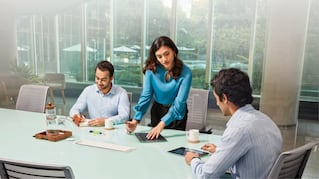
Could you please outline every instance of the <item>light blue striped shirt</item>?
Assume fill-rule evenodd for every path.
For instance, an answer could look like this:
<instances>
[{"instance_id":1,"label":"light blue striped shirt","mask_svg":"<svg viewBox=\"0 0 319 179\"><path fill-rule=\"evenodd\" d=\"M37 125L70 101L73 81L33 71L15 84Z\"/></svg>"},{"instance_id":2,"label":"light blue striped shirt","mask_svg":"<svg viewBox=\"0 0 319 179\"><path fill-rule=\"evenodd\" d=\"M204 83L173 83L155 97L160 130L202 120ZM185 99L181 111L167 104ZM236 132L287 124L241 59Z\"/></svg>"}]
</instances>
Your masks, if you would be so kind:
<instances>
[{"instance_id":1,"label":"light blue striped shirt","mask_svg":"<svg viewBox=\"0 0 319 179\"><path fill-rule=\"evenodd\" d=\"M218 178L225 173L226 169L231 169L231 171L233 178L253 179L262 178L266 178L271 168L281 151L282 145L282 137L279 129L271 119L260 111L254 109L252 105L248 104L235 112L226 125L227 126L221 139L221 143L217 146L216 151L208 158L206 162L196 158L191 161L192 172L199 178Z\"/></svg>"},{"instance_id":2,"label":"light blue striped shirt","mask_svg":"<svg viewBox=\"0 0 319 179\"><path fill-rule=\"evenodd\" d=\"M171 105L167 114L163 116L161 120L168 126L172 121L177 120L182 120L186 112L186 103L189 93L191 85L192 79L192 72L184 63L181 74L177 79L170 78L167 82L166 79L167 70L161 65L157 65L156 72L154 73L148 69L145 73L145 77L144 81L143 90L139 99L138 104L134 108L135 114L133 118L140 121L148 109L150 103L153 98L157 103L167 105Z\"/></svg>"},{"instance_id":3,"label":"light blue striped shirt","mask_svg":"<svg viewBox=\"0 0 319 179\"><path fill-rule=\"evenodd\" d=\"M82 92L76 102L70 110L70 116L74 116L72 115L77 114L83 113L87 108L88 114L88 119L99 118L107 118L112 120L114 124L121 124L125 122L125 121L129 119L130 108L130 104L126 90L121 87L117 86L113 84L111 90L106 94L104 94L98 90L97 84L92 84L94 85L87 86Z\"/></svg>"}]
</instances>

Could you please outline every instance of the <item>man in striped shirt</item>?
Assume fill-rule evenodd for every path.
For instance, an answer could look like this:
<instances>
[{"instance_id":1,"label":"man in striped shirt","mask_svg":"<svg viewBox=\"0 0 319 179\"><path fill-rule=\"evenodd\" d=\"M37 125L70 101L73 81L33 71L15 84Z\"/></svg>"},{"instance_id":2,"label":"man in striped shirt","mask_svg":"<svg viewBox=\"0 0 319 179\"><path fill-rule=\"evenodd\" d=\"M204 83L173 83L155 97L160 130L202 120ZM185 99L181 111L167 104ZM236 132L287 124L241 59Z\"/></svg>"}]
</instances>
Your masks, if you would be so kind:
<instances>
[{"instance_id":1,"label":"man in striped shirt","mask_svg":"<svg viewBox=\"0 0 319 179\"><path fill-rule=\"evenodd\" d=\"M201 148L212 153L206 162L201 160L197 154L193 152L188 152L185 156L186 163L191 166L192 172L199 178L218 178L224 175L225 171L229 169L231 173L232 178L255 178L266 178L271 168L281 151L282 145L282 137L280 131L274 122L265 114L255 109L251 104L253 100L251 88L248 75L237 69L231 68L222 70L212 79L211 84L214 89L213 92L218 106L225 116L231 116L227 124L219 145L210 144L206 144Z\"/></svg>"}]
</instances>

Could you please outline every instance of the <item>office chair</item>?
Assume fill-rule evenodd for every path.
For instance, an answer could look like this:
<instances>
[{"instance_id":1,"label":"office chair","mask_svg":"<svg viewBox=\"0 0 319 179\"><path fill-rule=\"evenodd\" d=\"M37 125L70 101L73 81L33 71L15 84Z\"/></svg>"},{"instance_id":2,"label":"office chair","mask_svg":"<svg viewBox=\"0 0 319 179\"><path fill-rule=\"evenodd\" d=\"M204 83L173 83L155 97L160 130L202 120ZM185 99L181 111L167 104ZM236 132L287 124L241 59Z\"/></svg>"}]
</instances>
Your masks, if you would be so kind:
<instances>
[{"instance_id":1,"label":"office chair","mask_svg":"<svg viewBox=\"0 0 319 179\"><path fill-rule=\"evenodd\" d=\"M319 141L315 141L306 144L297 148L284 152L281 153L274 164L267 178L270 179L279 179L294 178L299 179L301 178L308 160L310 155L313 148L319 144Z\"/></svg>"},{"instance_id":2,"label":"office chair","mask_svg":"<svg viewBox=\"0 0 319 179\"><path fill-rule=\"evenodd\" d=\"M188 113L188 117L186 126L186 130L193 129L198 129L202 131L204 131L206 126L207 108L208 102L208 98L209 90L199 89L195 89L191 88L190 91L189 96L187 100Z\"/></svg>"},{"instance_id":3,"label":"office chair","mask_svg":"<svg viewBox=\"0 0 319 179\"><path fill-rule=\"evenodd\" d=\"M26 84L21 86L19 92L16 104L16 109L20 110L36 112L44 113L45 111L45 107L47 95L47 92L49 87L48 86L38 85Z\"/></svg>"},{"instance_id":4,"label":"office chair","mask_svg":"<svg viewBox=\"0 0 319 179\"><path fill-rule=\"evenodd\" d=\"M74 177L73 171L72 171L71 167L62 165L44 164L40 163L36 163L24 161L20 161L8 159L0 158L0 178L3 179L15 178L28 179L43 179L47 178L50 179L54 178L65 179L73 179Z\"/></svg>"},{"instance_id":5,"label":"office chair","mask_svg":"<svg viewBox=\"0 0 319 179\"><path fill-rule=\"evenodd\" d=\"M59 90L61 91L61 95L63 100L64 105L66 102L64 91L66 87L65 79L65 75L61 73L46 73L44 77L44 81L45 85L49 86L49 95L50 93L51 102L55 103L54 102L54 98L53 91L55 90Z\"/></svg>"}]
</instances>

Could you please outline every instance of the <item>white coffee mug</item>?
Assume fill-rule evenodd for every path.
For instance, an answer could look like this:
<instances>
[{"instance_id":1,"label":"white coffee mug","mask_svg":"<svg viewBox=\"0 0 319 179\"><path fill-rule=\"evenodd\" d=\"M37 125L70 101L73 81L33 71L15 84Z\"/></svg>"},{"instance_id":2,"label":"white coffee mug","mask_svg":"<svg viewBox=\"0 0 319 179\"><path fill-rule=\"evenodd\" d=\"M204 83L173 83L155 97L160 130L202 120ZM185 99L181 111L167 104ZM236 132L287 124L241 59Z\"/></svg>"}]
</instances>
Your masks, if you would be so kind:
<instances>
[{"instance_id":1,"label":"white coffee mug","mask_svg":"<svg viewBox=\"0 0 319 179\"><path fill-rule=\"evenodd\" d=\"M198 143L199 141L199 130L197 129L190 129L190 130L186 132L186 136L188 141L192 143Z\"/></svg>"},{"instance_id":2,"label":"white coffee mug","mask_svg":"<svg viewBox=\"0 0 319 179\"><path fill-rule=\"evenodd\" d=\"M113 121L108 119L105 119L105 129L109 129L107 130L113 129Z\"/></svg>"}]
</instances>

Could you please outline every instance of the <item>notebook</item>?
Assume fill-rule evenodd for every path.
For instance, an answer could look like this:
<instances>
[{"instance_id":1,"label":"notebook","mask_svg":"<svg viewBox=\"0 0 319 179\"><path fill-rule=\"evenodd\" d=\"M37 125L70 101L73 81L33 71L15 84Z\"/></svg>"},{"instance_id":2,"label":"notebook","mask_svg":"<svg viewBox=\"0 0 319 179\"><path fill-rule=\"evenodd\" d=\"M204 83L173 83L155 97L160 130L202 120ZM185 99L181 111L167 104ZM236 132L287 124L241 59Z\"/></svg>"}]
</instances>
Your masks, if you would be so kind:
<instances>
[{"instance_id":1,"label":"notebook","mask_svg":"<svg viewBox=\"0 0 319 179\"><path fill-rule=\"evenodd\" d=\"M154 139L150 140L146 138L148 137L146 137L148 133L135 133L135 135L139 140L139 141L144 143L151 142L163 142L167 141L166 138L161 135L158 135L160 136L156 139Z\"/></svg>"}]
</instances>

